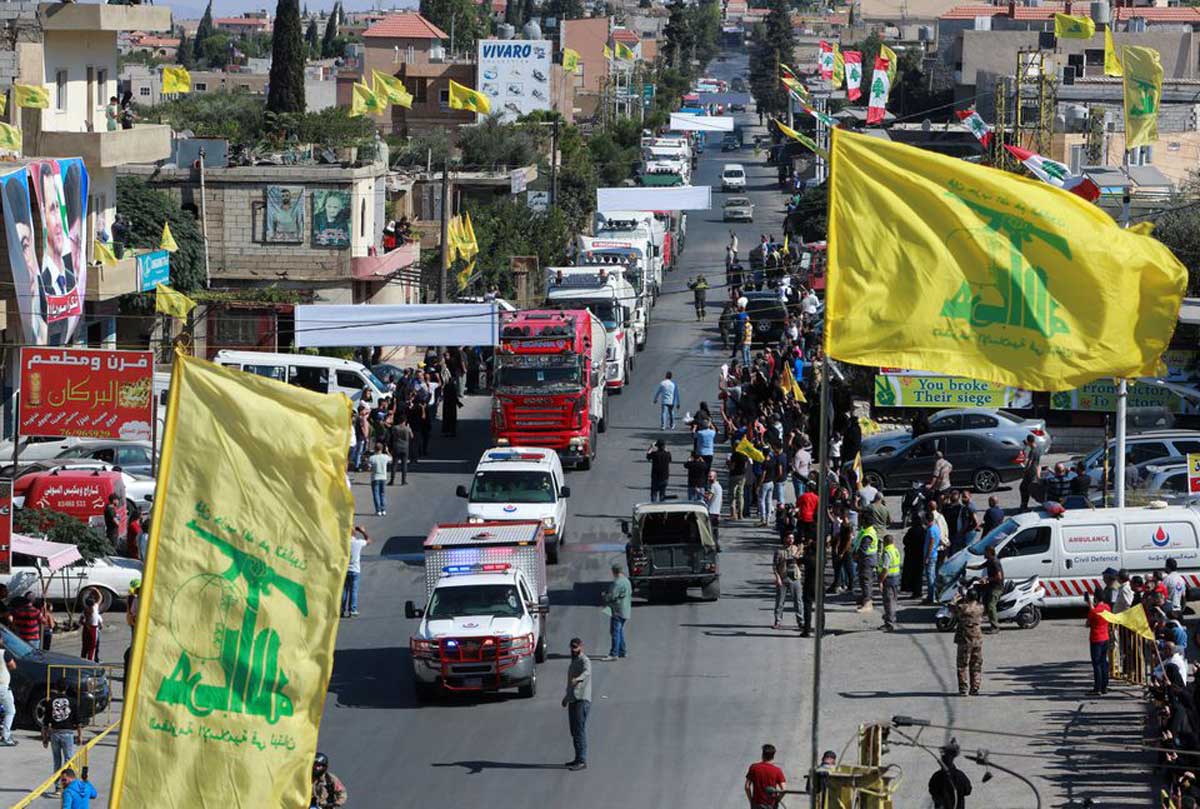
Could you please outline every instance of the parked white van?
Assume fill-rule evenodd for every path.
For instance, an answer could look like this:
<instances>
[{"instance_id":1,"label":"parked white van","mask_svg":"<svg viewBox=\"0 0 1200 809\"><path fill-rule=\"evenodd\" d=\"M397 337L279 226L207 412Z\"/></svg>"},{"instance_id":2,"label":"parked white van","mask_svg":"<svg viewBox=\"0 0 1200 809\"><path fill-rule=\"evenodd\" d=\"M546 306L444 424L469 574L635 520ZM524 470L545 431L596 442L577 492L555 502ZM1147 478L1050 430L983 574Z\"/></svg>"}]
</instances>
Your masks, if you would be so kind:
<instances>
[{"instance_id":1,"label":"parked white van","mask_svg":"<svg viewBox=\"0 0 1200 809\"><path fill-rule=\"evenodd\" d=\"M939 571L939 592L968 566L981 565L986 547L995 546L1008 581L1039 575L1046 592L1046 606L1083 605L1084 595L1101 586L1104 569L1127 569L1131 575L1148 576L1152 571L1163 569L1167 558L1174 558L1190 587L1200 587L1200 511L1192 507L1147 506L1134 508L1074 509L1055 516L1044 511L1028 512L1005 519L998 527L949 558ZM966 571L969 578L978 577L981 571Z\"/></svg>"},{"instance_id":2,"label":"parked white van","mask_svg":"<svg viewBox=\"0 0 1200 809\"><path fill-rule=\"evenodd\" d=\"M289 383L321 393L343 393L357 405L366 389L371 392L370 405L375 408L387 393L387 386L359 362L315 355L221 350L214 359L217 364Z\"/></svg>"}]
</instances>

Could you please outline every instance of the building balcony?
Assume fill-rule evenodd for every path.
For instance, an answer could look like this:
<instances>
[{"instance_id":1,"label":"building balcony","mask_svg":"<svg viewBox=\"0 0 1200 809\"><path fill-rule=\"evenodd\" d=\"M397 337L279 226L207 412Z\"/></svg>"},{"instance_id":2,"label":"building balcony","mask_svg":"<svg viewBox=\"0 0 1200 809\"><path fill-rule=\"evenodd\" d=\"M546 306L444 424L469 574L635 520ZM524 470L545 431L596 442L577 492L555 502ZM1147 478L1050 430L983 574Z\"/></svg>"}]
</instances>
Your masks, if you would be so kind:
<instances>
[{"instance_id":1,"label":"building balcony","mask_svg":"<svg viewBox=\"0 0 1200 809\"><path fill-rule=\"evenodd\" d=\"M42 131L35 136L31 153L43 157L81 157L87 166L93 168L112 168L134 163L150 163L168 158L171 153L171 129L168 125L147 124L112 131L78 132ZM142 8L137 6L127 7L111 6L111 8Z\"/></svg>"},{"instance_id":2,"label":"building balcony","mask_svg":"<svg viewBox=\"0 0 1200 809\"><path fill-rule=\"evenodd\" d=\"M166 5L112 5L105 3L44 3L39 5L39 15L42 29L47 32L142 31L167 31L171 29L171 9Z\"/></svg>"},{"instance_id":3,"label":"building balcony","mask_svg":"<svg viewBox=\"0 0 1200 809\"><path fill-rule=\"evenodd\" d=\"M140 291L137 262L134 251L128 249L114 266L106 266L99 261L88 266L87 278L86 301L94 303L109 300L123 295Z\"/></svg>"},{"instance_id":4,"label":"building balcony","mask_svg":"<svg viewBox=\"0 0 1200 809\"><path fill-rule=\"evenodd\" d=\"M420 245L414 241L401 246L390 252L371 256L353 258L351 262L351 275L356 281L377 281L384 280L401 270L418 265L420 257Z\"/></svg>"}]
</instances>

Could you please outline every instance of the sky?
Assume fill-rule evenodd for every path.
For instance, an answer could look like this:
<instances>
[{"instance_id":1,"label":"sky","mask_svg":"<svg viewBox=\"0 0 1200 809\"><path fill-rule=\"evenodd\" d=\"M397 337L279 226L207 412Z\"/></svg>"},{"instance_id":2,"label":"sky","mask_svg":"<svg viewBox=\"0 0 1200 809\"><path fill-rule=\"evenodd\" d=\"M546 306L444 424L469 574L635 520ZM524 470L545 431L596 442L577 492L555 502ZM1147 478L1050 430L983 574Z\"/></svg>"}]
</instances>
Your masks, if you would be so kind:
<instances>
[{"instance_id":1,"label":"sky","mask_svg":"<svg viewBox=\"0 0 1200 809\"><path fill-rule=\"evenodd\" d=\"M273 15L274 11L274 0L213 0L214 16L227 17L238 16L244 12L267 8ZM378 6L384 9L415 9L418 5L418 0L380 0L376 3L371 0L346 0L343 4L346 11L359 11L370 10ZM159 0L159 5L165 5L171 8L175 17L179 19L198 19L203 13L208 0ZM301 9L307 5L310 12L332 9L335 0L300 0Z\"/></svg>"}]
</instances>

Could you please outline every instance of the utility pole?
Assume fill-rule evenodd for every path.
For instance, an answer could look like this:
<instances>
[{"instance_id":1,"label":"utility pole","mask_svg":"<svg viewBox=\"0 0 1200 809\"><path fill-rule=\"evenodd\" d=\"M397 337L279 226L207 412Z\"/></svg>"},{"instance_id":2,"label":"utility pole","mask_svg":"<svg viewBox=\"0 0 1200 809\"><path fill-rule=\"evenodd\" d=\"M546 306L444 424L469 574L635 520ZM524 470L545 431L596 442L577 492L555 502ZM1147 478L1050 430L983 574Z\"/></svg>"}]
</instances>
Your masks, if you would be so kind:
<instances>
[{"instance_id":1,"label":"utility pole","mask_svg":"<svg viewBox=\"0 0 1200 809\"><path fill-rule=\"evenodd\" d=\"M551 176L550 183L551 187L550 194L550 205L554 207L557 203L558 189L558 144L560 123L558 118L554 118L552 129L551 156L550 170Z\"/></svg>"},{"instance_id":2,"label":"utility pole","mask_svg":"<svg viewBox=\"0 0 1200 809\"><path fill-rule=\"evenodd\" d=\"M447 291L447 277L451 262L449 239L449 180L448 159L443 162L443 168L441 188L441 267L438 280L438 303L445 303Z\"/></svg>"}]
</instances>

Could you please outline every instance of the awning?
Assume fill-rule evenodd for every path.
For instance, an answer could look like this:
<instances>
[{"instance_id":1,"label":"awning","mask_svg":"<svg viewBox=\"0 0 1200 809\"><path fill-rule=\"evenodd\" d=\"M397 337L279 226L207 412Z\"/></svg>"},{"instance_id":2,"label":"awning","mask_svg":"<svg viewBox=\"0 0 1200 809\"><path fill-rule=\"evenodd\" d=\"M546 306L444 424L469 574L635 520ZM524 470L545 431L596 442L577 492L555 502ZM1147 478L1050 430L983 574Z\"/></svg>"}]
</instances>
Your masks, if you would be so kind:
<instances>
[{"instance_id":1,"label":"awning","mask_svg":"<svg viewBox=\"0 0 1200 809\"><path fill-rule=\"evenodd\" d=\"M79 549L74 545L53 542L13 533L11 539L11 549L13 553L19 553L46 560L49 570L55 572L82 559Z\"/></svg>"}]
</instances>

